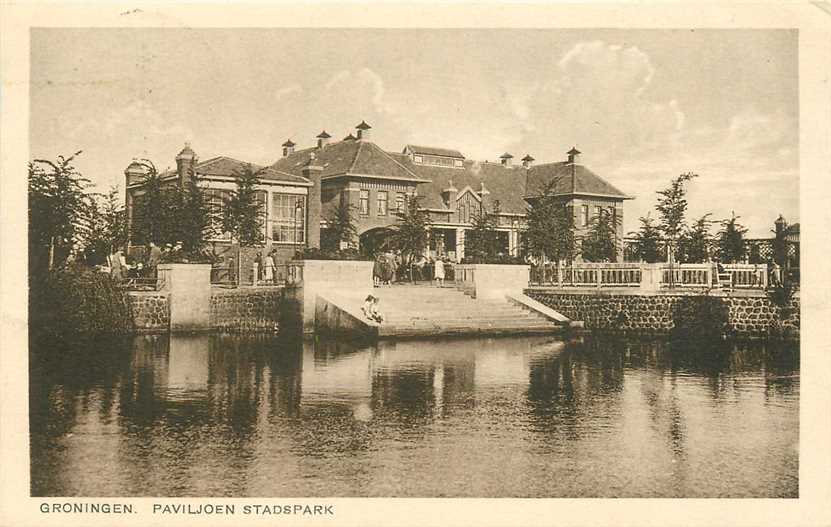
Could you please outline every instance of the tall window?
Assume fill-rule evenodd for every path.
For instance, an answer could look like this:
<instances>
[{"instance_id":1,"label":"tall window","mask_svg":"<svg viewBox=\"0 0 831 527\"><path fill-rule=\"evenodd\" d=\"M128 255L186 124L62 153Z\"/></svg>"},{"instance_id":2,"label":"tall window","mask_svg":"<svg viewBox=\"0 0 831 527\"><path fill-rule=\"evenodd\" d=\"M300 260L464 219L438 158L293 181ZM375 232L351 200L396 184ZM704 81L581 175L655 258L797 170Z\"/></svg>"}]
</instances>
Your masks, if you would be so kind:
<instances>
[{"instance_id":1,"label":"tall window","mask_svg":"<svg viewBox=\"0 0 831 527\"><path fill-rule=\"evenodd\" d=\"M377 191L377 216L386 216L388 211L388 191Z\"/></svg>"},{"instance_id":2,"label":"tall window","mask_svg":"<svg viewBox=\"0 0 831 527\"><path fill-rule=\"evenodd\" d=\"M369 190L361 189L360 192L360 199L359 203L360 207L360 215L365 216L369 216Z\"/></svg>"},{"instance_id":3,"label":"tall window","mask_svg":"<svg viewBox=\"0 0 831 527\"><path fill-rule=\"evenodd\" d=\"M221 189L206 189L205 194L208 204L208 208L210 216L210 238L216 240L230 240L231 236L230 232L225 232L222 226L222 220L227 200L230 196L230 191Z\"/></svg>"},{"instance_id":4,"label":"tall window","mask_svg":"<svg viewBox=\"0 0 831 527\"><path fill-rule=\"evenodd\" d=\"M598 221L601 217L601 213L602 215L603 210L601 206L595 206L594 215L594 216Z\"/></svg>"},{"instance_id":5,"label":"tall window","mask_svg":"<svg viewBox=\"0 0 831 527\"><path fill-rule=\"evenodd\" d=\"M272 213L271 218L272 240L279 243L304 243L305 237L306 196L300 195L274 193L272 197Z\"/></svg>"},{"instance_id":6,"label":"tall window","mask_svg":"<svg viewBox=\"0 0 831 527\"><path fill-rule=\"evenodd\" d=\"M403 212L405 206L406 200L406 194L403 192L397 192L396 197L396 210L400 212Z\"/></svg>"},{"instance_id":7,"label":"tall window","mask_svg":"<svg viewBox=\"0 0 831 527\"><path fill-rule=\"evenodd\" d=\"M587 205L582 205L581 208L581 226L584 227L588 226L589 222L589 206Z\"/></svg>"}]
</instances>

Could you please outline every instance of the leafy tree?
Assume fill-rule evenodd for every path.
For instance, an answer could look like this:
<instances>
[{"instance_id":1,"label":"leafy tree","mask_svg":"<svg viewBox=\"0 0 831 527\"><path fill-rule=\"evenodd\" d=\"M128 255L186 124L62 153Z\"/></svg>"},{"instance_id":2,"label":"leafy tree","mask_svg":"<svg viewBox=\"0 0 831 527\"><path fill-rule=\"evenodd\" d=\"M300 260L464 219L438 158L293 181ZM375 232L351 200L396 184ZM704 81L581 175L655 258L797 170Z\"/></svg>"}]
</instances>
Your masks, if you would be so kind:
<instances>
[{"instance_id":1,"label":"leafy tree","mask_svg":"<svg viewBox=\"0 0 831 527\"><path fill-rule=\"evenodd\" d=\"M675 245L685 230L685 215L687 207L686 194L686 184L698 175L693 173L684 173L675 178L667 188L657 192L659 197L656 206L659 216L659 225L661 232L667 240L671 248L667 254L671 254Z\"/></svg>"},{"instance_id":2,"label":"leafy tree","mask_svg":"<svg viewBox=\"0 0 831 527\"><path fill-rule=\"evenodd\" d=\"M85 191L91 184L72 164L81 150L68 157L58 156L56 160L34 159L28 166L28 200L30 269L33 275L47 269L62 265L68 257L73 247L78 245L85 229L84 219L90 203Z\"/></svg>"},{"instance_id":3,"label":"leafy tree","mask_svg":"<svg viewBox=\"0 0 831 527\"><path fill-rule=\"evenodd\" d=\"M86 261L92 265L104 263L108 255L114 252L115 248L125 246L127 238L126 214L124 208L118 201L119 191L117 187L113 187L105 194L93 194L87 217L89 227L84 252Z\"/></svg>"},{"instance_id":4,"label":"leafy tree","mask_svg":"<svg viewBox=\"0 0 831 527\"><path fill-rule=\"evenodd\" d=\"M327 228L321 232L321 244L322 248L330 250L340 250L341 243L345 243L349 247L354 247L358 234L354 213L357 208L342 200L336 208L332 210L326 219Z\"/></svg>"},{"instance_id":5,"label":"leafy tree","mask_svg":"<svg viewBox=\"0 0 831 527\"><path fill-rule=\"evenodd\" d=\"M264 241L263 226L265 212L262 201L258 197L260 192L255 187L260 184L259 175L260 171L255 172L249 163L236 176L236 187L225 201L225 205L221 222L224 230L228 232L243 246L249 247L261 245Z\"/></svg>"},{"instance_id":6,"label":"leafy tree","mask_svg":"<svg viewBox=\"0 0 831 527\"><path fill-rule=\"evenodd\" d=\"M710 226L712 222L709 218L710 214L705 214L684 231L678 241L678 259L683 263L699 263L707 261L710 255L714 242L713 238L710 232Z\"/></svg>"},{"instance_id":7,"label":"leafy tree","mask_svg":"<svg viewBox=\"0 0 831 527\"><path fill-rule=\"evenodd\" d=\"M188 177L184 186L164 181L153 163L148 160L138 161L146 171L141 186L144 193L136 198L132 226L135 240L140 243L154 242L159 245L182 243L183 251L191 255L201 252L210 233L212 215L209 209L204 189L199 186L194 177ZM193 176L193 166L187 168Z\"/></svg>"},{"instance_id":8,"label":"leafy tree","mask_svg":"<svg viewBox=\"0 0 831 527\"><path fill-rule=\"evenodd\" d=\"M733 211L730 219L722 220L722 228L718 235L717 243L719 256L720 260L725 263L734 263L739 262L743 259L745 255L744 236L747 231L745 227L738 223L738 218Z\"/></svg>"},{"instance_id":9,"label":"leafy tree","mask_svg":"<svg viewBox=\"0 0 831 527\"><path fill-rule=\"evenodd\" d=\"M583 238L581 246L581 253L584 259L591 262L608 262L615 261L617 257L618 238L617 233L619 222L617 216L604 209L600 209L600 213L592 219L589 230Z\"/></svg>"},{"instance_id":10,"label":"leafy tree","mask_svg":"<svg viewBox=\"0 0 831 527\"><path fill-rule=\"evenodd\" d=\"M654 219L648 216L639 218L641 225L639 231L630 233L633 238L632 249L633 256L638 259L648 263L657 263L661 258L660 245L661 247L661 231L659 226L655 225Z\"/></svg>"},{"instance_id":11,"label":"leafy tree","mask_svg":"<svg viewBox=\"0 0 831 527\"><path fill-rule=\"evenodd\" d=\"M142 194L136 197L134 203L132 229L134 241L139 244L153 242L159 245L176 242L176 211L177 207L172 195L170 187L162 178L152 161L144 159L138 162L144 168L145 174L141 182Z\"/></svg>"},{"instance_id":12,"label":"leafy tree","mask_svg":"<svg viewBox=\"0 0 831 527\"><path fill-rule=\"evenodd\" d=\"M172 209L175 238L174 242L182 242L183 249L186 253L193 254L202 252L211 229L211 215L204 189L198 185L195 178L190 177L183 186L175 186L171 188L172 198Z\"/></svg>"},{"instance_id":13,"label":"leafy tree","mask_svg":"<svg viewBox=\"0 0 831 527\"><path fill-rule=\"evenodd\" d=\"M395 212L397 223L390 228L390 234L385 245L390 248L400 250L405 263L410 264L416 255L422 254L429 244L429 228L431 223L428 213L420 208L420 197L412 196L407 199L405 205L402 209Z\"/></svg>"},{"instance_id":14,"label":"leafy tree","mask_svg":"<svg viewBox=\"0 0 831 527\"><path fill-rule=\"evenodd\" d=\"M525 251L539 261L545 260L559 262L563 260L571 261L576 253L576 244L574 232L574 217L571 209L554 196L552 181L541 193L537 198L533 200L527 211L526 220L526 226L522 238Z\"/></svg>"},{"instance_id":15,"label":"leafy tree","mask_svg":"<svg viewBox=\"0 0 831 527\"><path fill-rule=\"evenodd\" d=\"M475 263L486 263L496 257L500 250L500 244L496 227L497 226L498 208L490 213L483 209L473 214L471 220L472 228L465 233L465 259Z\"/></svg>"}]
</instances>

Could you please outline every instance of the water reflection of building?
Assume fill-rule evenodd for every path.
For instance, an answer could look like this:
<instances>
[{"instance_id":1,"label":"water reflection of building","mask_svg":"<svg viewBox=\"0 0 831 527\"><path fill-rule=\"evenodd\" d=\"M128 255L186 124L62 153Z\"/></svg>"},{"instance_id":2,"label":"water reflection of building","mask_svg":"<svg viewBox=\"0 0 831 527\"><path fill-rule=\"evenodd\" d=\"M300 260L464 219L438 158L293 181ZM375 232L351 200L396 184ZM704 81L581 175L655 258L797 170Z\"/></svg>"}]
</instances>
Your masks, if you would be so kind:
<instances>
[{"instance_id":1,"label":"water reflection of building","mask_svg":"<svg viewBox=\"0 0 831 527\"><path fill-rule=\"evenodd\" d=\"M206 335L192 335L182 336L173 334L170 338L168 357L167 384L169 389L188 391L203 391L208 387L210 336Z\"/></svg>"}]
</instances>

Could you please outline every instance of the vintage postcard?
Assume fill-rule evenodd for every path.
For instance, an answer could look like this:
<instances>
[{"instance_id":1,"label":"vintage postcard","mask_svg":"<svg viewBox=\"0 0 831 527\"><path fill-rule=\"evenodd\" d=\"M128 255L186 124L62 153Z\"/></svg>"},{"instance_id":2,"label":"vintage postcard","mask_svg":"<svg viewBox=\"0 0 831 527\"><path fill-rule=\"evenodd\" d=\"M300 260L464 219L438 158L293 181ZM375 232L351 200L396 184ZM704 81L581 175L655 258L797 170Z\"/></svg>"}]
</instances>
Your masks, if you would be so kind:
<instances>
[{"instance_id":1,"label":"vintage postcard","mask_svg":"<svg viewBox=\"0 0 831 527\"><path fill-rule=\"evenodd\" d=\"M111 4L106 3L2 4L2 468L1 525L828 525L831 520L827 258L828 184L831 150L831 10L828 3L516 4Z\"/></svg>"}]
</instances>

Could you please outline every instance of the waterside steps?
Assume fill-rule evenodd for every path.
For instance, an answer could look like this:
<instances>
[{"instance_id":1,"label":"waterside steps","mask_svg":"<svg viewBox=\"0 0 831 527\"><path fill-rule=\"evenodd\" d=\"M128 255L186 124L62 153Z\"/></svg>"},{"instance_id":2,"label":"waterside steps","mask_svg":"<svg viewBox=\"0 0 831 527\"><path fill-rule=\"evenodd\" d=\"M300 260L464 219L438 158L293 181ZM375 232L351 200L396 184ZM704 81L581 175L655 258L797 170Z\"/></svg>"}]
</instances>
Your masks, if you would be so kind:
<instances>
[{"instance_id":1,"label":"waterside steps","mask_svg":"<svg viewBox=\"0 0 831 527\"><path fill-rule=\"evenodd\" d=\"M393 286L376 288L370 292L380 300L379 307L385 319L380 325L366 319L361 310L365 295L324 295L318 298L317 315L318 330L325 332L362 332L383 337L410 337L495 334L509 335L557 333L569 326L569 320L553 311L538 310L533 301L523 295L502 299L475 299L454 288Z\"/></svg>"}]
</instances>

